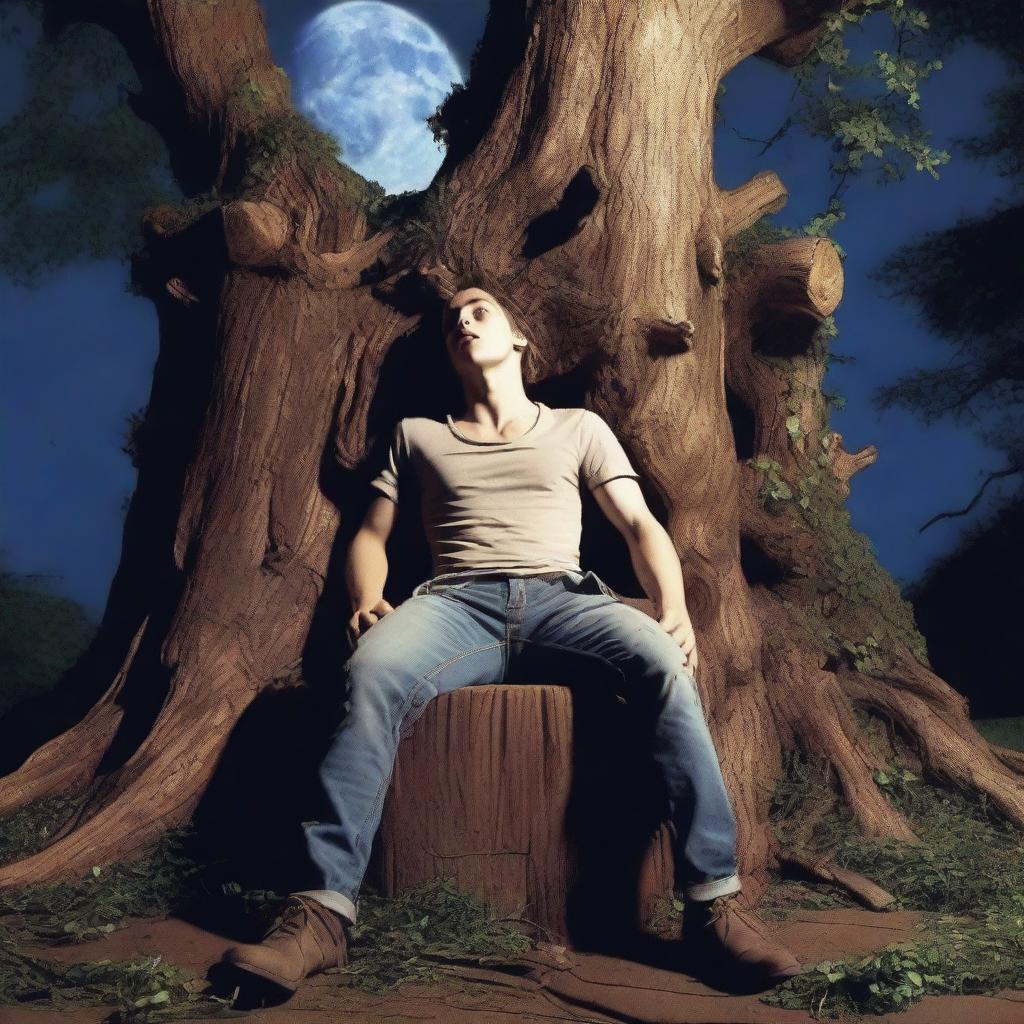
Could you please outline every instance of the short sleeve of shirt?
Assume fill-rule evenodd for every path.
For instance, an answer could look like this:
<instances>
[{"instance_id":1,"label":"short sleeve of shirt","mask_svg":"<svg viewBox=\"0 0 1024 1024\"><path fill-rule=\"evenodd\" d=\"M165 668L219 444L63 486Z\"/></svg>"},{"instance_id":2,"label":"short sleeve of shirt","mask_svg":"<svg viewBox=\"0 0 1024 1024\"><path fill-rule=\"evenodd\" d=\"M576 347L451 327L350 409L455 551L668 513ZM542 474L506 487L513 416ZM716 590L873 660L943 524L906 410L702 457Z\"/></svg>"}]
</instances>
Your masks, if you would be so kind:
<instances>
[{"instance_id":1,"label":"short sleeve of shirt","mask_svg":"<svg viewBox=\"0 0 1024 1024\"><path fill-rule=\"evenodd\" d=\"M580 471L582 479L590 490L614 478L629 477L639 480L639 474L635 471L615 434L605 421L596 413L586 410L581 423L581 460Z\"/></svg>"},{"instance_id":2,"label":"short sleeve of shirt","mask_svg":"<svg viewBox=\"0 0 1024 1024\"><path fill-rule=\"evenodd\" d=\"M370 482L370 486L397 504L399 500L399 482L408 464L408 445L404 427L404 420L399 422L394 429L384 465L376 477Z\"/></svg>"}]
</instances>

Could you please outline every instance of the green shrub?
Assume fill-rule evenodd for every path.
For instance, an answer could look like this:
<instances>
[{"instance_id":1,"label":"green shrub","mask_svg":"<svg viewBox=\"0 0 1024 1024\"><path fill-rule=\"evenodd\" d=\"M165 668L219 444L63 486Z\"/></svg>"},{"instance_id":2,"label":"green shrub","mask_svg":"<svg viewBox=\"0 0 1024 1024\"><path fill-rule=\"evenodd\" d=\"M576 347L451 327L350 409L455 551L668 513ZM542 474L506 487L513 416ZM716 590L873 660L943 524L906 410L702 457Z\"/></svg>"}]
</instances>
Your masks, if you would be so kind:
<instances>
[{"instance_id":1,"label":"green shrub","mask_svg":"<svg viewBox=\"0 0 1024 1024\"><path fill-rule=\"evenodd\" d=\"M493 909L457 887L452 879L432 880L389 899L366 891L360 897L359 921L351 928L350 963L340 974L346 984L372 991L383 991L409 981L436 982L443 977L436 963L445 959L499 955L514 956L529 949L532 943L513 919L498 919Z\"/></svg>"},{"instance_id":2,"label":"green shrub","mask_svg":"<svg viewBox=\"0 0 1024 1024\"><path fill-rule=\"evenodd\" d=\"M33 694L52 687L77 660L94 636L96 627L79 604L73 600L53 594L35 578L10 572L0 565L0 714Z\"/></svg>"},{"instance_id":3,"label":"green shrub","mask_svg":"<svg viewBox=\"0 0 1024 1024\"><path fill-rule=\"evenodd\" d=\"M1024 832L1004 820L985 799L976 800L929 784L897 763L876 774L875 780L890 802L906 816L921 844L867 839L858 833L849 815L830 809L824 781L803 759L792 755L775 794L776 830L782 841L792 841L802 818L818 819L818 827L803 830L811 848L831 848L836 863L864 874L896 896L892 909L917 909L925 912L917 928L923 935L919 941L892 944L867 956L821 962L811 972L792 978L761 998L765 1002L784 1007L809 1009L817 1016L890 1012L908 1007L926 994L991 993L1004 988L1024 989ZM803 815L794 810L805 803Z\"/></svg>"},{"instance_id":4,"label":"green shrub","mask_svg":"<svg viewBox=\"0 0 1024 1024\"><path fill-rule=\"evenodd\" d=\"M223 1016L232 1001L208 992L208 983L154 957L129 961L63 965L23 951L25 947L73 943L99 938L125 925L128 918L168 915L198 899L218 898L262 927L270 925L283 900L279 894L222 881L223 865L198 863L191 855L188 829L167 833L142 860L109 866L96 866L81 881L0 892L0 1005L32 1001L33 1005L118 1005L120 1023L181 1017ZM372 991L385 991L407 981L438 981L443 977L438 965L442 960L517 955L531 947L522 922L497 918L493 910L445 879L431 882L386 899L366 887L361 895L359 922L350 929L350 964L335 976L340 984ZM33 804L0 821L0 834L16 836L5 847L0 862L35 851L75 811L78 801L56 796Z\"/></svg>"}]
</instances>

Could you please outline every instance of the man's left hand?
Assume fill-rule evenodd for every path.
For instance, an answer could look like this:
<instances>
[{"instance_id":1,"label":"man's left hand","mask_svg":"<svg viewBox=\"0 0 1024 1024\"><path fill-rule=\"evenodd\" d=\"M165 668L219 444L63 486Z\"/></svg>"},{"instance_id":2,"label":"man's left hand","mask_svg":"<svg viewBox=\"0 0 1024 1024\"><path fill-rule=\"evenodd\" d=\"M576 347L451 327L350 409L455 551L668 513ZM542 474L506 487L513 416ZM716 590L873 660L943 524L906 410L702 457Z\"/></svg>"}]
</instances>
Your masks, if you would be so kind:
<instances>
[{"instance_id":1,"label":"man's left hand","mask_svg":"<svg viewBox=\"0 0 1024 1024\"><path fill-rule=\"evenodd\" d=\"M679 610L668 609L661 613L657 621L680 647L683 654L683 664L691 673L695 673L698 665L698 656L694 631L688 613L685 609Z\"/></svg>"}]
</instances>

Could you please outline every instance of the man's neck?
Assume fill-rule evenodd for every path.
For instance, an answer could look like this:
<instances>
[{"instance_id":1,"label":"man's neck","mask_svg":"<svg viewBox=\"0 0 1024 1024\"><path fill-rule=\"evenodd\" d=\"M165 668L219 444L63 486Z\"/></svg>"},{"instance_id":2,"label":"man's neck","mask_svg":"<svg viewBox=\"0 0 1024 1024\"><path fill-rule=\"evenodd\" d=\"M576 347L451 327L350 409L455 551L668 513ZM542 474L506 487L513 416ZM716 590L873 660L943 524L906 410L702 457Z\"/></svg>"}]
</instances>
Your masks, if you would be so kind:
<instances>
[{"instance_id":1,"label":"man's neck","mask_svg":"<svg viewBox=\"0 0 1024 1024\"><path fill-rule=\"evenodd\" d=\"M460 420L478 425L482 431L500 433L513 421L534 416L535 404L526 396L518 364L504 364L482 369L472 378L462 378L465 408Z\"/></svg>"}]
</instances>

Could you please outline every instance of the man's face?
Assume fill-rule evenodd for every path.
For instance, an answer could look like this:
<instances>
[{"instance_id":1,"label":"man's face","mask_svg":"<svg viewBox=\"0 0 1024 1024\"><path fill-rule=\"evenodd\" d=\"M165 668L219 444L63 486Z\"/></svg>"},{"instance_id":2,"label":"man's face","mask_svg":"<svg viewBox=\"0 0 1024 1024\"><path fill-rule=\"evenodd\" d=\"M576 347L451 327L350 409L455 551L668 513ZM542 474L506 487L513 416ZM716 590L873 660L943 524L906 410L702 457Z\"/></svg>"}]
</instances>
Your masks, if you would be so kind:
<instances>
[{"instance_id":1,"label":"man's face","mask_svg":"<svg viewBox=\"0 0 1024 1024\"><path fill-rule=\"evenodd\" d=\"M454 294L446 309L444 325L446 349L454 367L473 365L480 367L496 365L507 359L513 351L514 342L523 343L513 333L510 323L496 300L487 292L479 288L469 288Z\"/></svg>"}]
</instances>

